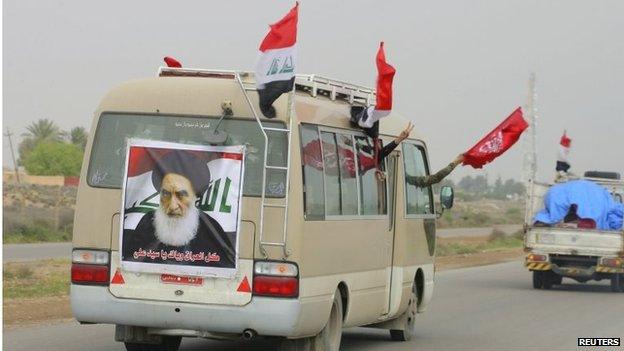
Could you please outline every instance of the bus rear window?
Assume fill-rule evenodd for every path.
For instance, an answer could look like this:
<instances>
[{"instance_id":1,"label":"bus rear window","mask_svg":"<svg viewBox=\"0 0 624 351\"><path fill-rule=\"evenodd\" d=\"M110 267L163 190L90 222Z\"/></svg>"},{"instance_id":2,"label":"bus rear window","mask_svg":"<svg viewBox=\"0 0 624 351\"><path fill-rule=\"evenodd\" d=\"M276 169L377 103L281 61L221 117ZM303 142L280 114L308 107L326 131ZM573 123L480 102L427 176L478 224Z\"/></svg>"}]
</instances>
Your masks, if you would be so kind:
<instances>
[{"instance_id":1,"label":"bus rear window","mask_svg":"<svg viewBox=\"0 0 624 351\"><path fill-rule=\"evenodd\" d=\"M135 114L122 114L108 113L101 116L98 124L92 149L87 177L87 182L91 187L121 188L126 149L126 139L137 138L199 145L206 144L206 135L213 130L219 116L199 117ZM256 120L230 117L223 120L218 130L228 132L228 138L225 145L246 145L244 187L243 192L244 196L260 196L262 191L261 185L264 148L264 139ZM268 152L268 164L274 166L286 166L287 154L287 133L266 131L269 137ZM286 180L284 172L267 170L267 197L284 197ZM275 128L286 128L282 122L264 121L265 126Z\"/></svg>"}]
</instances>

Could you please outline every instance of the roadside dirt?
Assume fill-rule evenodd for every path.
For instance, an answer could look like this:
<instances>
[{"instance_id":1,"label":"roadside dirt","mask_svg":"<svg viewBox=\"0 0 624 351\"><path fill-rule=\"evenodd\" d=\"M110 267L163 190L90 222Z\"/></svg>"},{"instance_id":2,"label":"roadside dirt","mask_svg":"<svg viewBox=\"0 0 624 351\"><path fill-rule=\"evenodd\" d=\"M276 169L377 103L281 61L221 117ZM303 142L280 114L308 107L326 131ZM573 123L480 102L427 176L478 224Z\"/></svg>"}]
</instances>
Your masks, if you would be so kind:
<instances>
[{"instance_id":1,"label":"roadside dirt","mask_svg":"<svg viewBox=\"0 0 624 351\"><path fill-rule=\"evenodd\" d=\"M436 269L440 271L477 266L487 265L497 263L519 260L523 257L524 253L522 248L517 248L517 249L483 252L471 254L457 255L441 257L436 257Z\"/></svg>"},{"instance_id":2,"label":"roadside dirt","mask_svg":"<svg viewBox=\"0 0 624 351\"><path fill-rule=\"evenodd\" d=\"M3 329L7 329L42 323L53 323L72 319L72 315L69 302L69 296L66 295L62 296L34 298L20 298L3 300Z\"/></svg>"}]
</instances>

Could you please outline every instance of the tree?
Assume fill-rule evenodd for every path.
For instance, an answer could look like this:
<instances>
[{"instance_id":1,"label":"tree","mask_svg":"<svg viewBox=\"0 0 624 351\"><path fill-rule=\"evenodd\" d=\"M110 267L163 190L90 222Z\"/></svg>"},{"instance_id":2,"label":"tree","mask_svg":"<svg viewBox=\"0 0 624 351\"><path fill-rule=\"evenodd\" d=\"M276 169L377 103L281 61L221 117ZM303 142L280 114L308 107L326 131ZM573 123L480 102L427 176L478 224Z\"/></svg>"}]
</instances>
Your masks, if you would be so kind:
<instances>
[{"instance_id":1,"label":"tree","mask_svg":"<svg viewBox=\"0 0 624 351\"><path fill-rule=\"evenodd\" d=\"M84 150L86 146L87 140L88 135L84 127L75 127L70 130L69 135L69 139L72 144L77 146L82 150Z\"/></svg>"},{"instance_id":2,"label":"tree","mask_svg":"<svg viewBox=\"0 0 624 351\"><path fill-rule=\"evenodd\" d=\"M83 157L83 153L78 146L72 144L60 142L39 142L30 153L24 161L24 165L28 173L32 175L50 175L79 176Z\"/></svg>"},{"instance_id":3,"label":"tree","mask_svg":"<svg viewBox=\"0 0 624 351\"><path fill-rule=\"evenodd\" d=\"M22 135L32 139L37 143L44 141L59 141L62 139L62 135L61 131L57 125L53 121L43 118L31 123L30 125L26 127L27 132Z\"/></svg>"},{"instance_id":4,"label":"tree","mask_svg":"<svg viewBox=\"0 0 624 351\"><path fill-rule=\"evenodd\" d=\"M62 133L59 128L53 121L46 119L39 119L26 127L27 132L22 134L25 137L18 146L19 159L18 164L23 165L28 156L37 145L42 142L57 142L62 140Z\"/></svg>"}]
</instances>

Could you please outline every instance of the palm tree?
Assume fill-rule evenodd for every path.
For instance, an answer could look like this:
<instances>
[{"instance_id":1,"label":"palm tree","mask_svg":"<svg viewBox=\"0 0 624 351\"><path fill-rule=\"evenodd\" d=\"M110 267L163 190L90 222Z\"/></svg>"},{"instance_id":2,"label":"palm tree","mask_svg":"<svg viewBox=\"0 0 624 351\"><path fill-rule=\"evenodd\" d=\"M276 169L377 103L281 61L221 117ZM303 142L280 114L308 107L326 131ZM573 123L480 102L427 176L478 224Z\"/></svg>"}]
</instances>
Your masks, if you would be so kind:
<instances>
[{"instance_id":1,"label":"palm tree","mask_svg":"<svg viewBox=\"0 0 624 351\"><path fill-rule=\"evenodd\" d=\"M70 131L68 136L71 143L77 146L81 149L82 149L83 151L86 146L87 140L88 135L85 128L83 127L75 127L70 130Z\"/></svg>"},{"instance_id":2,"label":"palm tree","mask_svg":"<svg viewBox=\"0 0 624 351\"><path fill-rule=\"evenodd\" d=\"M44 118L31 123L30 125L26 127L27 132L22 135L27 136L25 137L32 139L35 144L36 144L42 141L58 141L62 140L62 133L58 126L52 121Z\"/></svg>"}]
</instances>

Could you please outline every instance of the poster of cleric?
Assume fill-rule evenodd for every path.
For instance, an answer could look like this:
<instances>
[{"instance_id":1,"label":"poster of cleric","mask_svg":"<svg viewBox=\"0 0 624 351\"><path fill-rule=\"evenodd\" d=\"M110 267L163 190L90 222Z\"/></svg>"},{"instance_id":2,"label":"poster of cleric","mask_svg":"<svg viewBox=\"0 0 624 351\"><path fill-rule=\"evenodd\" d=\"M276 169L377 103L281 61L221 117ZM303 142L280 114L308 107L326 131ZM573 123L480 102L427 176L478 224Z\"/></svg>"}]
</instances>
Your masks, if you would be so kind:
<instances>
[{"instance_id":1,"label":"poster of cleric","mask_svg":"<svg viewBox=\"0 0 624 351\"><path fill-rule=\"evenodd\" d=\"M202 146L134 139L128 141L123 188L120 232L121 264L124 270L136 272L165 273L199 276L232 277L236 271L240 209L243 185L244 163L244 146Z\"/></svg>"}]
</instances>

